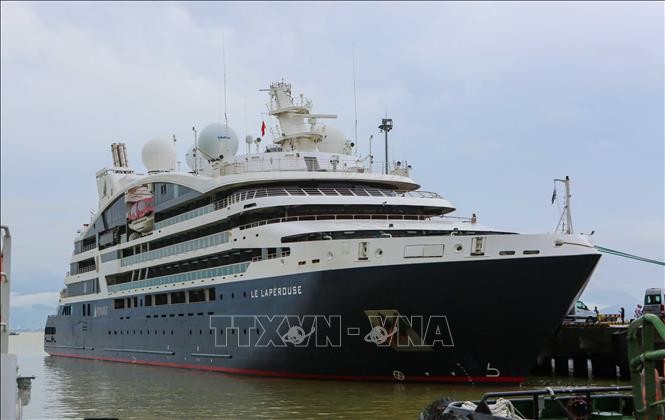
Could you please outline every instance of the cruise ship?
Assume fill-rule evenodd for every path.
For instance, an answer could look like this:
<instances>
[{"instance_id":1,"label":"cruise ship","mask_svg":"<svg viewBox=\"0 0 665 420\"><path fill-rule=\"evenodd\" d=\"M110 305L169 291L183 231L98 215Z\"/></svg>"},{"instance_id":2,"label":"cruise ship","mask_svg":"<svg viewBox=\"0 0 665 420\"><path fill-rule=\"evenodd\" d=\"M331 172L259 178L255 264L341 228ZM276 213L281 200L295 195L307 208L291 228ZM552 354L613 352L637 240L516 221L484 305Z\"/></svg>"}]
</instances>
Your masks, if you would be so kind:
<instances>
[{"instance_id":1,"label":"cruise ship","mask_svg":"<svg viewBox=\"0 0 665 420\"><path fill-rule=\"evenodd\" d=\"M261 127L264 138L272 137L272 144L261 145L262 137L246 136L245 154L238 154L239 140L228 124L212 124L194 135L194 144L187 154L188 171L177 170L174 140L152 139L141 150L146 173L141 175L129 167L124 143L112 144L113 165L96 173L100 208L76 235L73 253L56 314L47 318L43 348L52 356L208 370L238 374L311 379L520 383L525 379L541 350L589 279L600 257L586 236L571 233L521 234L496 230L480 224L476 218L453 217L454 205L438 193L425 191L410 177L411 167L407 162L376 162L372 156L358 157L355 145L333 126L321 122L336 115L312 113L312 102L301 95L292 95L291 85L282 81L270 85L268 111L275 127ZM390 131L392 121L385 119L380 129Z\"/></svg>"}]
</instances>

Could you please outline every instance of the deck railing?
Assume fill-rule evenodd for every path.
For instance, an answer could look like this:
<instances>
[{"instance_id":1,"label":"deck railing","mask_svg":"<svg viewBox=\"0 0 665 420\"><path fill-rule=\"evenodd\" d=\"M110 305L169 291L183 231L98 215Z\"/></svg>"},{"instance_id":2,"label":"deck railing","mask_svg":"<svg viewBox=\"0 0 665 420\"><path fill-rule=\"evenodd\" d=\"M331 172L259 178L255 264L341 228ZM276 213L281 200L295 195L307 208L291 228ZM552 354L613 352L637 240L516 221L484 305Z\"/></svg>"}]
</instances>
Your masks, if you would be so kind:
<instances>
[{"instance_id":1,"label":"deck railing","mask_svg":"<svg viewBox=\"0 0 665 420\"><path fill-rule=\"evenodd\" d=\"M335 196L339 197L346 196L369 197L402 197L436 199L442 199L440 195L434 192L421 191L399 192L390 190L367 188L358 189L346 188L312 188L286 187L284 188L262 188L244 191L240 191L213 203L178 215L155 223L156 228L160 229L167 226L187 220L218 210L239 202L260 198L280 196Z\"/></svg>"},{"instance_id":2,"label":"deck railing","mask_svg":"<svg viewBox=\"0 0 665 420\"><path fill-rule=\"evenodd\" d=\"M205 279L236 274L240 274L244 273L249 265L249 261L230 265L187 272L135 281L128 282L115 285L108 286L108 291L112 293L127 290L148 287L167 285L175 283Z\"/></svg>"},{"instance_id":3,"label":"deck railing","mask_svg":"<svg viewBox=\"0 0 665 420\"><path fill-rule=\"evenodd\" d=\"M152 260L180 254L187 252L201 249L229 242L229 233L225 231L179 243L132 255L121 259L121 266L126 266Z\"/></svg>"}]
</instances>

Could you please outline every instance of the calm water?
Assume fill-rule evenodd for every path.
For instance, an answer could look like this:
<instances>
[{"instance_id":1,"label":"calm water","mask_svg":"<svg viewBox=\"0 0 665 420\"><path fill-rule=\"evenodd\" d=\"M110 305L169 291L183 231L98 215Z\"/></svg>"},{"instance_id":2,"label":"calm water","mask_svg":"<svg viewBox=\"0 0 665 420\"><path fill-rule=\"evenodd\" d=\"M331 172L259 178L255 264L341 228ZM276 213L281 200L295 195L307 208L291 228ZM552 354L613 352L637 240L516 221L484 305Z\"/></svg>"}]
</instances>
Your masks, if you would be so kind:
<instances>
[{"instance_id":1,"label":"calm water","mask_svg":"<svg viewBox=\"0 0 665 420\"><path fill-rule=\"evenodd\" d=\"M43 333L23 333L10 338L10 352L18 355L20 374L37 376L33 382L31 403L24 410L25 418L38 419L55 419L112 416L124 419L175 418L364 418L416 418L421 410L434 399L444 396L453 396L459 399L477 399L485 392L496 390L496 386L372 383L297 380L247 377L220 373L51 357L42 351ZM538 387L545 385L603 385L626 384L603 380L585 380L566 378L533 377L521 388Z\"/></svg>"}]
</instances>

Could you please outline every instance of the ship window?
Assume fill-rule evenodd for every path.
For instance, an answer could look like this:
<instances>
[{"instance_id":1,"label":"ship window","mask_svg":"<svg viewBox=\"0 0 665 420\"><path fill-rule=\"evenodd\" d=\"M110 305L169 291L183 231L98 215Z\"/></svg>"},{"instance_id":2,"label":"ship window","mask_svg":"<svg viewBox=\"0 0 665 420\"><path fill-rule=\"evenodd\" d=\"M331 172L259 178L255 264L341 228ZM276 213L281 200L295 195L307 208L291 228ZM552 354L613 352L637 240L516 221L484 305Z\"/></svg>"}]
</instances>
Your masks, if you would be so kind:
<instances>
[{"instance_id":1,"label":"ship window","mask_svg":"<svg viewBox=\"0 0 665 420\"><path fill-rule=\"evenodd\" d=\"M168 303L168 295L165 293L161 294L154 295L155 301L155 305L164 305Z\"/></svg>"},{"instance_id":2,"label":"ship window","mask_svg":"<svg viewBox=\"0 0 665 420\"><path fill-rule=\"evenodd\" d=\"M499 255L514 255L515 253L515 251L511 250L507 250L505 251L501 251L500 250Z\"/></svg>"},{"instance_id":3,"label":"ship window","mask_svg":"<svg viewBox=\"0 0 665 420\"><path fill-rule=\"evenodd\" d=\"M185 303L185 294L184 290L179 292L172 292L171 295L171 304L174 304Z\"/></svg>"},{"instance_id":4,"label":"ship window","mask_svg":"<svg viewBox=\"0 0 665 420\"><path fill-rule=\"evenodd\" d=\"M133 299L133 305L134 307L138 307L138 299L139 298L135 297Z\"/></svg>"},{"instance_id":5,"label":"ship window","mask_svg":"<svg viewBox=\"0 0 665 420\"><path fill-rule=\"evenodd\" d=\"M145 298L145 306L152 306L152 295L146 295Z\"/></svg>"},{"instance_id":6,"label":"ship window","mask_svg":"<svg viewBox=\"0 0 665 420\"><path fill-rule=\"evenodd\" d=\"M533 255L538 254L541 252L538 250L524 250L523 253L525 255Z\"/></svg>"},{"instance_id":7,"label":"ship window","mask_svg":"<svg viewBox=\"0 0 665 420\"><path fill-rule=\"evenodd\" d=\"M216 297L215 292L215 288L213 287L208 289L208 300L210 301L214 301Z\"/></svg>"},{"instance_id":8,"label":"ship window","mask_svg":"<svg viewBox=\"0 0 665 420\"><path fill-rule=\"evenodd\" d=\"M123 309L125 306L125 302L123 298L119 298L121 299L114 299L114 309Z\"/></svg>"},{"instance_id":9,"label":"ship window","mask_svg":"<svg viewBox=\"0 0 665 420\"><path fill-rule=\"evenodd\" d=\"M190 290L189 293L189 302L192 303L205 301L206 299L205 292L207 291L204 289L199 289L195 290Z\"/></svg>"}]
</instances>

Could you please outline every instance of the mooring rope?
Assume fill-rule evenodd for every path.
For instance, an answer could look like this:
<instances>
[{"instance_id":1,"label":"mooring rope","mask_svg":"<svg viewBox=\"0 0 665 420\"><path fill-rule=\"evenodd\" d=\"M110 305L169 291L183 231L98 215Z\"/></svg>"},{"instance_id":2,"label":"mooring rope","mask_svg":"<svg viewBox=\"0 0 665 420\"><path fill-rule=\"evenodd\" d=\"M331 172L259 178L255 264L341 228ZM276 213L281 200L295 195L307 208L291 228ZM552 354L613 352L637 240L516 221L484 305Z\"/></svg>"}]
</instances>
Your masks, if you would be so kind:
<instances>
[{"instance_id":1,"label":"mooring rope","mask_svg":"<svg viewBox=\"0 0 665 420\"><path fill-rule=\"evenodd\" d=\"M665 262L651 259L631 254L626 253L621 251L614 250L607 248L599 246L594 246L598 251L626 258L634 259L639 261L665 266Z\"/></svg>"}]
</instances>

